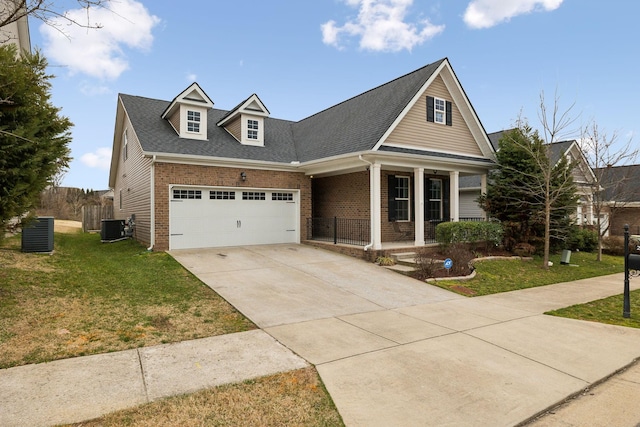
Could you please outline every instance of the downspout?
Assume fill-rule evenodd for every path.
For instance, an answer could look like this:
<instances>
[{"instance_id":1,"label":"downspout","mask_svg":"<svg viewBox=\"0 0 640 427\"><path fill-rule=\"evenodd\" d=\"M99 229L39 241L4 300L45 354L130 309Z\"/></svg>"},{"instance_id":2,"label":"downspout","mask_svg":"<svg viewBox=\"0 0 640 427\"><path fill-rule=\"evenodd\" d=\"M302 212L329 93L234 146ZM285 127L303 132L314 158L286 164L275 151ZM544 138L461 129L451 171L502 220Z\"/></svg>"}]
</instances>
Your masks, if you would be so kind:
<instances>
[{"instance_id":1,"label":"downspout","mask_svg":"<svg viewBox=\"0 0 640 427\"><path fill-rule=\"evenodd\" d=\"M370 242L366 245L364 247L364 251L366 252L373 247L373 237L372 235L373 231L372 224L370 224ZM368 169L370 170L371 166L373 166L374 165L370 162L364 159L360 153L359 158L359 160L363 161L369 165ZM372 206L373 201L371 199L371 188L370 190L370 216L372 215L371 212L373 212L373 204ZM371 183L371 178L370 181Z\"/></svg>"},{"instance_id":2,"label":"downspout","mask_svg":"<svg viewBox=\"0 0 640 427\"><path fill-rule=\"evenodd\" d=\"M155 244L155 169L156 155L154 154L152 158L151 164L150 175L150 187L151 191L150 198L151 222L150 229L151 233L150 238L150 245L147 249L147 251L152 251Z\"/></svg>"}]
</instances>

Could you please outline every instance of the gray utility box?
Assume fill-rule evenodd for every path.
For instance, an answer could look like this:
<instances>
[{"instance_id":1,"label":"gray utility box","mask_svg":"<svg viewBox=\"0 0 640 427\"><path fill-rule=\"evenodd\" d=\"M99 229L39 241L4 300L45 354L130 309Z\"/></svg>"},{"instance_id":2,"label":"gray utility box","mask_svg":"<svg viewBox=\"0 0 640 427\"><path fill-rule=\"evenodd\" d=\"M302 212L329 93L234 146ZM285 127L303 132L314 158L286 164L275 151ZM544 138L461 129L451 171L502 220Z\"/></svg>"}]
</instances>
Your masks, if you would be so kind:
<instances>
[{"instance_id":1,"label":"gray utility box","mask_svg":"<svg viewBox=\"0 0 640 427\"><path fill-rule=\"evenodd\" d=\"M52 252L54 248L54 217L38 217L23 228L22 233L22 252Z\"/></svg>"},{"instance_id":2,"label":"gray utility box","mask_svg":"<svg viewBox=\"0 0 640 427\"><path fill-rule=\"evenodd\" d=\"M563 250L562 252L561 259L561 263L562 265L566 265L570 264L571 252L572 254L571 250Z\"/></svg>"},{"instance_id":3,"label":"gray utility box","mask_svg":"<svg viewBox=\"0 0 640 427\"><path fill-rule=\"evenodd\" d=\"M121 239L125 237L125 220L115 219L103 219L101 223L101 241L106 242L113 241Z\"/></svg>"}]
</instances>

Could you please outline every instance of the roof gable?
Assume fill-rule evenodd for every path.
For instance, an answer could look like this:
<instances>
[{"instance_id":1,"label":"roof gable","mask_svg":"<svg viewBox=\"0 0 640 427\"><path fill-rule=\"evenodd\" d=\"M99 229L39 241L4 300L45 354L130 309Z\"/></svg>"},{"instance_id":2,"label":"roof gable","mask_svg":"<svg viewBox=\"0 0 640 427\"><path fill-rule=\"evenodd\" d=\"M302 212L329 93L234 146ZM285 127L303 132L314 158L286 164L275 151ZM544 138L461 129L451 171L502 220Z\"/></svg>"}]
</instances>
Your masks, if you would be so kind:
<instances>
[{"instance_id":1,"label":"roof gable","mask_svg":"<svg viewBox=\"0 0 640 427\"><path fill-rule=\"evenodd\" d=\"M171 101L171 102L161 115L162 118L165 119L171 116L181 104L191 105L206 108L208 109L213 108L214 103L196 82L194 82Z\"/></svg>"},{"instance_id":2,"label":"roof gable","mask_svg":"<svg viewBox=\"0 0 640 427\"><path fill-rule=\"evenodd\" d=\"M263 117L269 117L270 113L258 96L254 93L231 110L221 119L218 121L217 126L224 126L234 120L243 113Z\"/></svg>"},{"instance_id":3,"label":"roof gable","mask_svg":"<svg viewBox=\"0 0 640 427\"><path fill-rule=\"evenodd\" d=\"M427 91L440 77L464 121L472 135L482 155L488 158L493 158L495 152L479 119L475 111L454 72L447 58L439 61L437 67L428 78L406 103L403 108L394 121L386 130L384 134L376 143L374 150L379 149L381 145L385 143L388 138L401 122L424 96Z\"/></svg>"}]
</instances>

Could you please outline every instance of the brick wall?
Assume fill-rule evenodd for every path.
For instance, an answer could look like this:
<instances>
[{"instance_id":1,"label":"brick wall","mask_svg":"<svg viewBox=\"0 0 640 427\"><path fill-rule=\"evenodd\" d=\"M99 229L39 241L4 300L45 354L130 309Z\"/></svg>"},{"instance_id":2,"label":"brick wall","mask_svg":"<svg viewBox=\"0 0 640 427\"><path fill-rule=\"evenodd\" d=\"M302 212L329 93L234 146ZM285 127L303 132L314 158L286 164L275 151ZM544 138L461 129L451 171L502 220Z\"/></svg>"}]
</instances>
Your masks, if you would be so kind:
<instances>
[{"instance_id":1,"label":"brick wall","mask_svg":"<svg viewBox=\"0 0 640 427\"><path fill-rule=\"evenodd\" d=\"M640 208L623 207L615 208L615 209L611 217L611 222L609 231L610 235L621 236L624 234L624 225L629 224L629 230L631 234L640 234Z\"/></svg>"},{"instance_id":2,"label":"brick wall","mask_svg":"<svg viewBox=\"0 0 640 427\"><path fill-rule=\"evenodd\" d=\"M369 172L364 171L349 174L320 178L315 178L312 180L313 202L313 216L319 218L331 218L335 217L351 219L370 219L369 184Z\"/></svg>"},{"instance_id":3,"label":"brick wall","mask_svg":"<svg viewBox=\"0 0 640 427\"><path fill-rule=\"evenodd\" d=\"M306 220L311 214L311 180L302 173L248 169L244 168L228 168L162 163L155 163L155 241L154 250L167 250L169 246L169 185L191 185L260 188L272 188L300 190L300 240L306 240ZM246 182L240 179L240 172L246 172Z\"/></svg>"}]
</instances>

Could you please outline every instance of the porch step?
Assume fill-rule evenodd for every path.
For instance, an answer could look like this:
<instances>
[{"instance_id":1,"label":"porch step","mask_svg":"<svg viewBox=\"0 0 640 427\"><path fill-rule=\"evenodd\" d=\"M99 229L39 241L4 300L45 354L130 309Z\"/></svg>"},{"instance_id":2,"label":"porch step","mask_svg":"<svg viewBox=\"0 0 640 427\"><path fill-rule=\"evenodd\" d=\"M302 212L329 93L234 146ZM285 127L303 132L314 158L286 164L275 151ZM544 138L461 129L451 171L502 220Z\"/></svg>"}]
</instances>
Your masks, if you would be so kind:
<instances>
[{"instance_id":1,"label":"porch step","mask_svg":"<svg viewBox=\"0 0 640 427\"><path fill-rule=\"evenodd\" d=\"M389 255L395 261L396 265L406 266L411 267L415 267L416 261L415 262L416 252L403 252L401 253L394 253Z\"/></svg>"},{"instance_id":2,"label":"porch step","mask_svg":"<svg viewBox=\"0 0 640 427\"><path fill-rule=\"evenodd\" d=\"M403 274L407 275L415 271L415 268L410 266L399 264L395 264L397 265L389 266L384 266L389 270L394 271Z\"/></svg>"}]
</instances>

